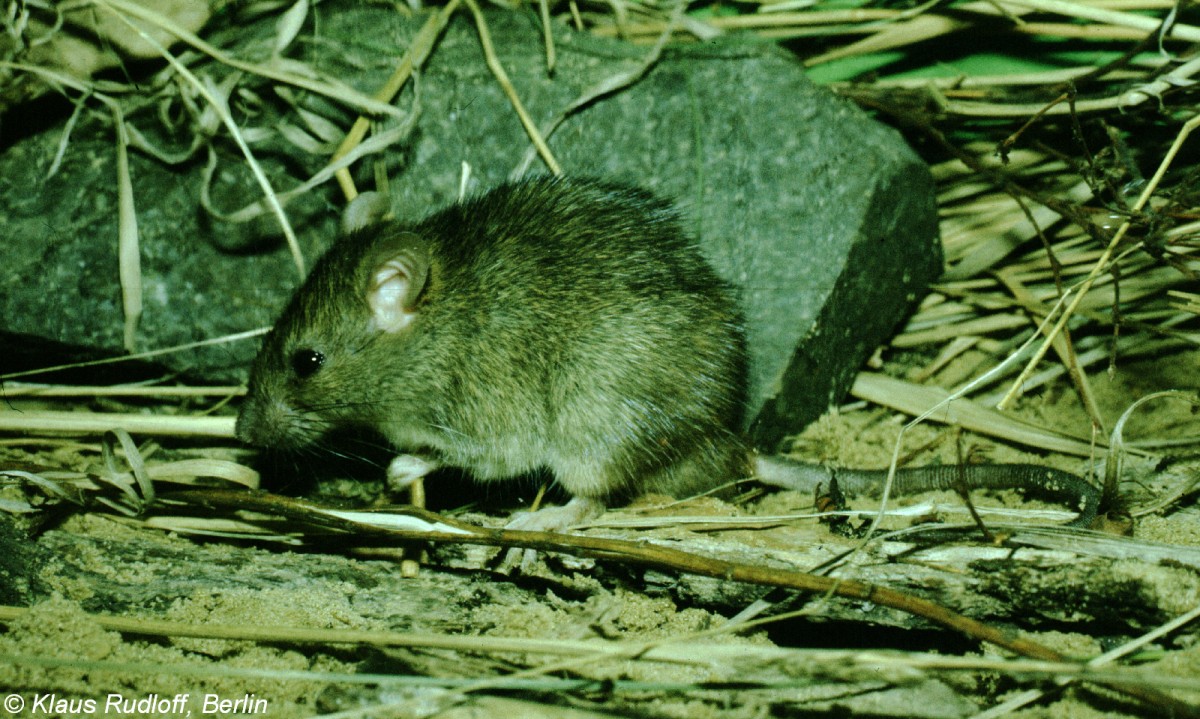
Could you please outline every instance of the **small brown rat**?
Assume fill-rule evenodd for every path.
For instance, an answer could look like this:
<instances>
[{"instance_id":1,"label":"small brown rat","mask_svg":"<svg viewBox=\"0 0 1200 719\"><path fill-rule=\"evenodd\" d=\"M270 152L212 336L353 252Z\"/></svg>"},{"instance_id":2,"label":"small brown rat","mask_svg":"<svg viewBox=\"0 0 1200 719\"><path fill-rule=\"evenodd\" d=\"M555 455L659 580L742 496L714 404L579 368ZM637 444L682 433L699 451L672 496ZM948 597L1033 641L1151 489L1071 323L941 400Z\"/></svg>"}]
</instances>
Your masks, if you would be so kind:
<instances>
[{"instance_id":1,"label":"small brown rat","mask_svg":"<svg viewBox=\"0 0 1200 719\"><path fill-rule=\"evenodd\" d=\"M741 317L730 291L705 262L670 205L641 190L594 180L543 178L506 184L413 224L386 222L363 227L338 240L320 260L268 335L251 371L250 391L237 421L237 436L252 445L293 450L314 444L330 429L351 425L375 429L402 453L388 468L393 485L402 485L440 465L460 467L482 481L501 480L547 468L573 499L557 512L538 511L517 526L529 529L560 528L599 512L607 503L653 490L681 497L755 474L766 483L805 491L832 478L834 469L753 455L739 434L744 399L746 354ZM1029 465L904 468L895 477L896 495L956 486L1019 488L1073 505L1084 524L1095 515L1099 494L1078 476ZM836 470L844 489L863 491L882 486L886 471Z\"/></svg>"},{"instance_id":2,"label":"small brown rat","mask_svg":"<svg viewBox=\"0 0 1200 719\"><path fill-rule=\"evenodd\" d=\"M410 480L438 465L458 466L482 481L500 480L547 468L573 499L562 519L528 527L561 525L594 513L608 502L654 490L682 497L750 474L749 454L739 435L744 398L746 357L741 316L729 291L687 237L672 206L641 190L589 179L540 178L505 184L413 224L387 222L359 229L339 239L319 261L267 337L251 369L250 392L237 421L237 436L252 445L294 450L317 442L329 429L349 425L373 428L404 453L388 471L394 479Z\"/></svg>"}]
</instances>

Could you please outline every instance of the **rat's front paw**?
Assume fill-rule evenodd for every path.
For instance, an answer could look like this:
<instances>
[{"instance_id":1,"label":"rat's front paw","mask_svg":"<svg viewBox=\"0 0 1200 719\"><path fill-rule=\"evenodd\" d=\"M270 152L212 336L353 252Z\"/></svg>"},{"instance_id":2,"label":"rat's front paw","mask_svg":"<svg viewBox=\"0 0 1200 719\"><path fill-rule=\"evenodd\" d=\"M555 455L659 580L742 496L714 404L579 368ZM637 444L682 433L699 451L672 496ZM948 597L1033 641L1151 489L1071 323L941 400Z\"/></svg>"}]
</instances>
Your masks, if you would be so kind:
<instances>
[{"instance_id":1,"label":"rat's front paw","mask_svg":"<svg viewBox=\"0 0 1200 719\"><path fill-rule=\"evenodd\" d=\"M393 493L399 493L440 466L436 461L430 458L411 454L402 454L395 457L388 466L386 478L388 490Z\"/></svg>"},{"instance_id":2,"label":"rat's front paw","mask_svg":"<svg viewBox=\"0 0 1200 719\"><path fill-rule=\"evenodd\" d=\"M536 532L560 532L572 526L600 516L605 510L604 503L594 498L574 497L567 504L560 506L544 507L532 512L517 512L504 528L508 530ZM498 568L502 573L510 573L519 563L522 573L528 573L537 561L537 550L515 548L507 551Z\"/></svg>"}]
</instances>

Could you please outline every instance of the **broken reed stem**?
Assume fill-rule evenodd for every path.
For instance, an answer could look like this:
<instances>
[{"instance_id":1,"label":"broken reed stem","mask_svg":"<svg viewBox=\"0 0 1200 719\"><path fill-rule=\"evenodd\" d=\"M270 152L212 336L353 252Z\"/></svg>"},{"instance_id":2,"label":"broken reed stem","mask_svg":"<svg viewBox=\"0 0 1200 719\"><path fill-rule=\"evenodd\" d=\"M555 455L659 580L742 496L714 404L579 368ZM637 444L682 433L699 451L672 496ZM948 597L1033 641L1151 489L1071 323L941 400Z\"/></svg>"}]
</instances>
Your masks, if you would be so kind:
<instances>
[{"instance_id":1,"label":"broken reed stem","mask_svg":"<svg viewBox=\"0 0 1200 719\"><path fill-rule=\"evenodd\" d=\"M520 547L546 552L559 552L650 567L662 571L681 572L719 579L878 603L931 621L939 625L1030 658L1061 663L1067 659L1055 650L957 613L938 604L899 591L854 580L815 575L802 572L762 567L721 559L706 557L648 543L556 533L489 529L449 521L431 513L415 510L413 514L457 529L453 531L427 531L381 527L345 518L315 504L267 493L224 490L184 490L161 496L165 500L203 507L262 512L345 532L361 540L375 539L393 542L427 541L441 543L461 543L503 547ZM1200 709L1150 687L1125 681L1109 684L1112 688L1181 717L1200 718Z\"/></svg>"},{"instance_id":2,"label":"broken reed stem","mask_svg":"<svg viewBox=\"0 0 1200 719\"><path fill-rule=\"evenodd\" d=\"M121 429L133 434L155 436L234 438L235 417L150 415L115 413L99 413L60 411L0 411L0 432L44 432L82 434L96 434Z\"/></svg>"},{"instance_id":3,"label":"broken reed stem","mask_svg":"<svg viewBox=\"0 0 1200 719\"><path fill-rule=\"evenodd\" d=\"M3 395L8 398L25 397L58 398L83 397L227 397L242 396L247 392L244 386L182 386L130 385L101 386L6 383L3 389Z\"/></svg>"}]
</instances>

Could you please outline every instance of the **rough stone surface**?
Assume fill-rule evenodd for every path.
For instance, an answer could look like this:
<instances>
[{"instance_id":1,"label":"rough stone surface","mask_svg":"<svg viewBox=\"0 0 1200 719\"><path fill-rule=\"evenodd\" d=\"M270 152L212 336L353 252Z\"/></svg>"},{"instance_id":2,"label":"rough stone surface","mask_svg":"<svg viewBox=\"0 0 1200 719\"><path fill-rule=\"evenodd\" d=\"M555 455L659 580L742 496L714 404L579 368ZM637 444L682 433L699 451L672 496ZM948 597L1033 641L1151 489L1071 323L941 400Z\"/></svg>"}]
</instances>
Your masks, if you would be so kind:
<instances>
[{"instance_id":1,"label":"rough stone surface","mask_svg":"<svg viewBox=\"0 0 1200 719\"><path fill-rule=\"evenodd\" d=\"M718 271L738 288L747 316L752 359L750 413L756 443L770 448L841 398L865 357L886 337L941 267L932 185L928 170L895 133L807 80L796 61L768 46L736 41L669 49L654 68L634 86L605 96L567 118L548 142L565 171L629 181L676 200ZM59 173L45 177L61 132L57 127L8 147L0 158L0 220L6 228L0 289L0 341L34 355L12 363L45 366L47 347L119 353L123 325L116 266L116 171L111 128L94 119L76 128ZM146 307L137 338L143 348L171 346L268 324L299 279L268 220L237 226L209 218L197 205L204 156L172 168L135 153L131 162L140 231ZM484 64L477 32L465 16L452 22L419 79L420 117L415 133L385 157L396 215L415 218L457 197L464 163L471 167L468 191L482 191L520 168L530 145L507 100ZM489 15L496 51L535 122L542 127L582 94L611 77L637 67L648 50L557 29L558 66L548 77L536 18L527 12ZM317 41L297 46L307 62L369 92L391 71L373 47L406 45L420 24L382 8L349 4L321 15L320 32L328 38L353 37L342 50ZM340 201L332 185L287 205L310 261L332 239ZM256 344L248 342L165 357L161 362L176 370L215 380L241 379ZM277 187L286 189L317 169L323 161L275 138L254 147ZM258 193L235 153L223 146L213 191L215 204L228 210L250 202ZM267 86L256 87L264 102L244 124L270 128L288 117ZM243 55L263 54L272 25L240 27L236 44ZM150 111L128 113L138 128L177 146L187 143L187 133L166 136ZM306 105L344 127L352 115L311 96ZM371 166L358 168L359 185L370 187ZM410 109L415 101L410 85L397 104ZM546 171L536 157L528 171Z\"/></svg>"}]
</instances>

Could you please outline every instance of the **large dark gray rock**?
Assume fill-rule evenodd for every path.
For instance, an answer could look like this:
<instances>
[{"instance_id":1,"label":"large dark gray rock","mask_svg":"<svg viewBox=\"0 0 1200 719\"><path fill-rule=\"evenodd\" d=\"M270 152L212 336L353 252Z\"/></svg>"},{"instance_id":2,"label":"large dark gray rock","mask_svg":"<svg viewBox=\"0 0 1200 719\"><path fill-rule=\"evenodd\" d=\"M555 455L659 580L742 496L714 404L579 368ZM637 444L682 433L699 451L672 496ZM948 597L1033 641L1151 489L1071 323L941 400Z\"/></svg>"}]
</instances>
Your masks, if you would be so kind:
<instances>
[{"instance_id":1,"label":"large dark gray rock","mask_svg":"<svg viewBox=\"0 0 1200 719\"><path fill-rule=\"evenodd\" d=\"M734 40L671 49L639 83L600 99L566 120L548 143L567 173L603 176L636 184L677 201L718 272L737 287L747 315L752 360L750 415L757 444L771 447L840 399L863 360L890 332L941 267L931 175L898 135L806 79L798 63L770 46ZM10 147L0 158L0 220L5 228L4 273L0 278L0 325L28 348L42 349L41 340L98 351L119 352L123 330L116 267L116 174L111 129L92 122L77 128L62 170L49 180L44 175L60 133L51 130ZM146 349L188 342L268 324L299 280L267 222L237 227L204 216L197 203L202 164L197 160L174 169L135 154L132 166L141 232L146 301L138 339ZM397 216L419 217L457 197L463 163L471 165L471 191L483 190L513 174L530 146L518 121L484 63L478 36L468 17L453 21L420 77L420 122L410 139L386 158ZM557 29L558 66L548 77L536 18L527 12L489 15L496 51L535 122L545 124L576 98L605 79L638 66L649 50ZM298 45L306 61L368 92L390 71L367 46L404 46L419 25L379 6L323 4L320 31L326 38L348 38L349 57L324 42ZM339 199L331 186L288 205L310 261L333 237ZM240 379L256 345L251 342L165 357L164 365L212 380ZM322 161L276 140L256 146L277 187L285 190ZM258 193L235 154L225 149L215 187L217 203L228 209L251 201ZM215 32L250 55L264 46L272 25ZM348 127L347 111L310 97L307 105ZM130 113L131 120L149 132L156 118L148 111ZM251 123L268 128L279 108L267 106ZM372 168L360 167L356 175L366 185ZM412 106L411 85L397 104ZM259 96L272 99L270 88L258 84ZM537 159L529 171L546 171Z\"/></svg>"}]
</instances>

